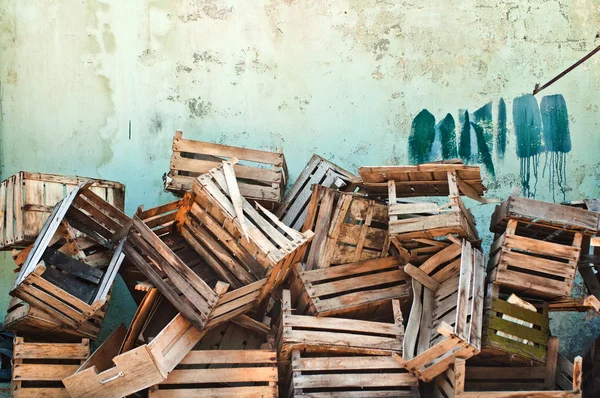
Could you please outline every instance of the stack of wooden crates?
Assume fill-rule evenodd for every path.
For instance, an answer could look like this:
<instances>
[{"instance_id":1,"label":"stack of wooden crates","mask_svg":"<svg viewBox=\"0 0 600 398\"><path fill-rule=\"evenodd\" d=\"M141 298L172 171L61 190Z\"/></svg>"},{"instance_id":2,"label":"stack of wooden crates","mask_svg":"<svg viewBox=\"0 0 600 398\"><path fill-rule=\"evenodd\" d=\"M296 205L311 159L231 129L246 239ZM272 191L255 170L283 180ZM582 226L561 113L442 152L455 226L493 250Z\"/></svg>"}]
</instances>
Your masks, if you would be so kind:
<instances>
[{"instance_id":1,"label":"stack of wooden crates","mask_svg":"<svg viewBox=\"0 0 600 398\"><path fill-rule=\"evenodd\" d=\"M558 339L550 335L549 311L587 309L600 294L598 280L586 279L592 293L582 301L569 299L578 265L595 259L581 254L595 244L600 214L577 206L566 207L512 196L495 209L490 228L495 234L487 270L474 218L463 198L487 204L479 168L457 160L412 166L360 167L360 178L315 154L287 192L288 171L283 151L254 150L186 139L178 131L173 139L170 170L164 177L165 188L180 197L174 201L148 210L140 206L131 218L123 213L124 188L120 183L22 172L0 184L0 248L12 251L19 273L4 328L20 334L14 341L13 395L100 398L146 394L150 397L430 397L581 397L581 359L571 363L558 353ZM139 306L128 328L122 324L92 353L89 342L98 336L118 272Z\"/></svg>"}]
</instances>

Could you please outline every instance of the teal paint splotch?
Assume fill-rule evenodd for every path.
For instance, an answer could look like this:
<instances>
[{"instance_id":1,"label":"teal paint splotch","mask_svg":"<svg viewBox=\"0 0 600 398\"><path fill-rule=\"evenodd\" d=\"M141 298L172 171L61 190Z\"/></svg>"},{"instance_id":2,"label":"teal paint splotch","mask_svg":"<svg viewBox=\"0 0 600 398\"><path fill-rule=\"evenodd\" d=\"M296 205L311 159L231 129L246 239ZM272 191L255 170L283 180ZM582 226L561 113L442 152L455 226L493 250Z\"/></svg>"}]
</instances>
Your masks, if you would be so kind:
<instances>
[{"instance_id":1,"label":"teal paint splotch","mask_svg":"<svg viewBox=\"0 0 600 398\"><path fill-rule=\"evenodd\" d=\"M563 96L559 94L556 95L544 96L541 101L540 107L543 129L543 135L546 153L546 156L543 175L545 174L549 161L550 187L554 200L554 191L555 183L558 185L563 195L563 200L566 200L566 179L567 175L566 164L566 156L571 150L571 141L567 107Z\"/></svg>"},{"instance_id":2,"label":"teal paint splotch","mask_svg":"<svg viewBox=\"0 0 600 398\"><path fill-rule=\"evenodd\" d=\"M513 121L515 129L516 139L516 150L517 156L520 160L520 172L522 188L525 196L534 196L538 178L539 156L544 150L542 138L542 124L539 107L536 99L531 93L517 98L513 102ZM531 189L531 176L532 172L536 181Z\"/></svg>"},{"instance_id":3,"label":"teal paint splotch","mask_svg":"<svg viewBox=\"0 0 600 398\"><path fill-rule=\"evenodd\" d=\"M449 112L442 121L438 124L438 128L440 132L440 136L442 153L442 158L445 160L457 158L458 156L456 141L456 135L455 131L456 127L454 118Z\"/></svg>"},{"instance_id":4,"label":"teal paint splotch","mask_svg":"<svg viewBox=\"0 0 600 398\"><path fill-rule=\"evenodd\" d=\"M484 130L481 126L475 123L471 123L471 125L475 131L477 141L478 153L478 161L483 164L487 172L491 174L491 176L495 176L495 172L493 163L491 153L485 141Z\"/></svg>"},{"instance_id":5,"label":"teal paint splotch","mask_svg":"<svg viewBox=\"0 0 600 398\"><path fill-rule=\"evenodd\" d=\"M409 141L409 158L412 164L424 163L428 162L435 137L435 117L430 112L424 109L413 119Z\"/></svg>"},{"instance_id":6,"label":"teal paint splotch","mask_svg":"<svg viewBox=\"0 0 600 398\"><path fill-rule=\"evenodd\" d=\"M498 105L498 115L497 128L496 147L496 151L499 159L503 159L505 154L506 149L507 135L507 120L506 105L504 99L500 98Z\"/></svg>"},{"instance_id":7,"label":"teal paint splotch","mask_svg":"<svg viewBox=\"0 0 600 398\"><path fill-rule=\"evenodd\" d=\"M459 141L459 155L464 163L468 163L471 157L471 126L469 118L469 113L465 110L463 114L462 120L462 126Z\"/></svg>"}]
</instances>

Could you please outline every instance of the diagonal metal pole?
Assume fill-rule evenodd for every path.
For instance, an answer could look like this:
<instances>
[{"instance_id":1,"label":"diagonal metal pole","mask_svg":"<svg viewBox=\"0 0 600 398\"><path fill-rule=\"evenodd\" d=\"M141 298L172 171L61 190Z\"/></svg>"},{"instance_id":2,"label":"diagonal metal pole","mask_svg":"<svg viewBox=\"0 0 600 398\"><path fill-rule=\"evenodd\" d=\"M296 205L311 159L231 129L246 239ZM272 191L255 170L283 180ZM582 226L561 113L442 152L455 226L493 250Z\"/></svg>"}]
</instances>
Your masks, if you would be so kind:
<instances>
[{"instance_id":1,"label":"diagonal metal pole","mask_svg":"<svg viewBox=\"0 0 600 398\"><path fill-rule=\"evenodd\" d=\"M548 87L563 77L574 69L581 64L590 58L600 50L600 45L593 50L585 56L565 70L549 81L540 87L539 84L536 84L533 91L533 95L535 95L544 89Z\"/></svg>"}]
</instances>

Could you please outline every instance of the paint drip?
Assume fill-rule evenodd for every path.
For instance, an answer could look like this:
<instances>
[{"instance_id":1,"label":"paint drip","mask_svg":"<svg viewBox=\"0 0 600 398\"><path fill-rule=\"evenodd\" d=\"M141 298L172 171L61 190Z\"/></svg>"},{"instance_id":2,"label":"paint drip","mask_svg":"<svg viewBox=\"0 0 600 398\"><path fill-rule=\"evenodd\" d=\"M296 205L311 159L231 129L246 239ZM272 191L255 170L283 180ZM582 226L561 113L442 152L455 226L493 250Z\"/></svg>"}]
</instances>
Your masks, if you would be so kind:
<instances>
[{"instance_id":1,"label":"paint drip","mask_svg":"<svg viewBox=\"0 0 600 398\"><path fill-rule=\"evenodd\" d=\"M474 129L477 142L478 154L478 161L483 164L486 170L493 176L495 176L495 172L493 163L491 153L487 145L484 134L484 128L475 123L471 123L472 128Z\"/></svg>"},{"instance_id":2,"label":"paint drip","mask_svg":"<svg viewBox=\"0 0 600 398\"><path fill-rule=\"evenodd\" d=\"M442 159L446 160L453 159L458 157L456 142L455 121L452 115L449 112L445 117L437 126L440 136Z\"/></svg>"},{"instance_id":3,"label":"paint drip","mask_svg":"<svg viewBox=\"0 0 600 398\"><path fill-rule=\"evenodd\" d=\"M545 162L542 176L544 176L547 167L549 166L550 189L555 201L555 182L559 188L563 196L563 201L566 201L566 180L567 176L566 161L566 156L571 150L571 141L567 107L563 96L559 94L555 95L545 96L542 98L540 106L543 129L543 135L546 153Z\"/></svg>"},{"instance_id":4,"label":"paint drip","mask_svg":"<svg viewBox=\"0 0 600 398\"><path fill-rule=\"evenodd\" d=\"M506 149L507 133L507 122L506 105L504 99L500 98L498 106L498 120L497 125L496 148L497 154L499 159L503 159L505 154Z\"/></svg>"},{"instance_id":5,"label":"paint drip","mask_svg":"<svg viewBox=\"0 0 600 398\"><path fill-rule=\"evenodd\" d=\"M460 135L459 146L459 155L464 163L469 163L471 156L471 127L468 110L465 110L463 115L462 122L462 127Z\"/></svg>"},{"instance_id":6,"label":"paint drip","mask_svg":"<svg viewBox=\"0 0 600 398\"><path fill-rule=\"evenodd\" d=\"M430 112L424 109L413 119L409 139L409 158L412 164L417 164L429 162L430 155L435 138L435 117Z\"/></svg>"},{"instance_id":7,"label":"paint drip","mask_svg":"<svg viewBox=\"0 0 600 398\"><path fill-rule=\"evenodd\" d=\"M517 156L520 160L520 176L524 195L528 197L535 197L538 178L539 160L540 155L544 150L541 130L542 126L539 108L536 98L530 94L517 97L513 102L513 120L515 128L516 140L516 150ZM535 182L531 188L531 176L532 172L535 179Z\"/></svg>"}]
</instances>

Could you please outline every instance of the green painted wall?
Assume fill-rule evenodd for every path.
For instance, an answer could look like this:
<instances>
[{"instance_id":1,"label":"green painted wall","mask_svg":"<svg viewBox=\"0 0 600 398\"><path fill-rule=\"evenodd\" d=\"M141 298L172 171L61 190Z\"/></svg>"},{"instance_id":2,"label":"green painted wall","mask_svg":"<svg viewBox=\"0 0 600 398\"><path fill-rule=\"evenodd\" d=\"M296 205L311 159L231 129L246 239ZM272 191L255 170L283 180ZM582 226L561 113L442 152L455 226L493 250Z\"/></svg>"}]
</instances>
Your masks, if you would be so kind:
<instances>
[{"instance_id":1,"label":"green painted wall","mask_svg":"<svg viewBox=\"0 0 600 398\"><path fill-rule=\"evenodd\" d=\"M161 191L161 175L167 171L173 130L181 129L187 137L235 145L269 149L283 146L293 180L314 151L353 171L360 165L409 163L408 144L414 117L425 108L435 117L436 125L450 112L456 123L456 138L460 137L463 110L473 113L492 100L491 128L473 135L471 162L492 162L495 176L486 171L487 196L504 198L521 180L513 120L513 100L550 78L599 44L600 8L599 0L559 1L529 0L406 1L392 0L280 0L78 1L42 0L36 1L4 1L0 7L0 97L1 111L0 170L2 179L20 170L84 175L119 180L127 185L127 211L130 215L140 203L148 207L168 201L172 196ZM600 149L599 120L600 56L596 57L537 97L538 104L544 95L563 94L566 103L572 148L566 156L566 200L600 196L597 154ZM565 352L578 353L591 341L599 323L577 314L555 316L555 328ZM113 299L104 334L131 315L133 305L121 286ZM507 140L504 158L495 143L500 97L506 102ZM14 278L10 257L4 256L0 265L0 291L7 292ZM552 201L548 172L541 176L546 154L541 155L537 198ZM492 205L474 207L481 233L485 233ZM491 137L486 159L477 146ZM0 294L0 315L8 303L6 294ZM487 233L483 242L488 246L491 238Z\"/></svg>"}]
</instances>

